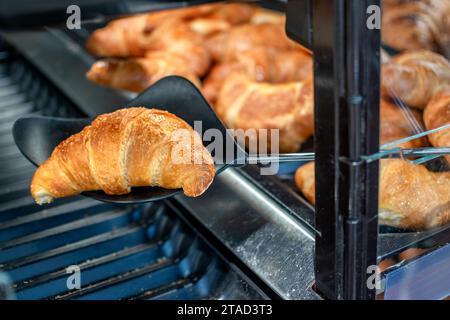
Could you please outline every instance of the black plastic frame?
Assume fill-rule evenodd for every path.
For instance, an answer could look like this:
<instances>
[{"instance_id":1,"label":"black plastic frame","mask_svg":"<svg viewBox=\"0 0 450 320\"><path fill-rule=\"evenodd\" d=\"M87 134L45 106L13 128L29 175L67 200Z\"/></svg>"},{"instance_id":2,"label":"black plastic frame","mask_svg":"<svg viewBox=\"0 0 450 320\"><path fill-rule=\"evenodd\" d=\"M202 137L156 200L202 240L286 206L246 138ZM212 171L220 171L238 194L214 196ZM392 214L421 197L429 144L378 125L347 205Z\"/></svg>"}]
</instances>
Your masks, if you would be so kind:
<instances>
[{"instance_id":1,"label":"black plastic frame","mask_svg":"<svg viewBox=\"0 0 450 320\"><path fill-rule=\"evenodd\" d=\"M376 291L367 287L368 267L377 264L378 210L378 162L366 163L361 156L377 152L379 148L380 48L380 30L367 28L367 8L372 5L380 6L380 0L290 0L287 13L287 32L290 37L312 49L314 56L315 94L316 207L316 249L315 266L317 290L328 298L337 299L374 299ZM298 19L301 23L296 23L293 19Z\"/></svg>"}]
</instances>

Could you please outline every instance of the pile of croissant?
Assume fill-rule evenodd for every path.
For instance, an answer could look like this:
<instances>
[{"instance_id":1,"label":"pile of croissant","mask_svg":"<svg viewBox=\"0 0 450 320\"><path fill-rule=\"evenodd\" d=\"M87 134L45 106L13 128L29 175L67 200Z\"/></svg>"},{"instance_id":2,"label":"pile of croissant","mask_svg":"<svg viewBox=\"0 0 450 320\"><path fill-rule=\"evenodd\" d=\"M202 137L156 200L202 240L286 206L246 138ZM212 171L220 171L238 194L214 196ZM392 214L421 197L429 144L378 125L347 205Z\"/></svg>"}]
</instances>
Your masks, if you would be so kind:
<instances>
[{"instance_id":1,"label":"pile of croissant","mask_svg":"<svg viewBox=\"0 0 450 320\"><path fill-rule=\"evenodd\" d=\"M423 130L432 130L450 124L450 62L440 55L427 51L410 51L397 56L382 66L382 91L383 99L381 105L381 145L417 133ZM423 230L437 227L450 222L450 171L432 172L423 165L414 165L403 159L381 160L379 198L379 220L381 224L402 228L417 230ZM295 182L309 202L314 203L315 199L314 163L308 163L298 169L295 175ZM405 148L415 148L430 145L437 147L450 147L450 130L449 128L430 134L426 137L406 142L400 145ZM447 163L443 166L448 168L450 157L446 156L442 161ZM395 101L400 104L409 105L402 108L388 101Z\"/></svg>"},{"instance_id":2,"label":"pile of croissant","mask_svg":"<svg viewBox=\"0 0 450 320\"><path fill-rule=\"evenodd\" d=\"M179 75L188 79L198 87L228 127L243 129L280 129L280 150L284 152L295 152L313 133L312 56L285 36L283 15L251 4L231 3L227 4L209 4L185 8L155 12L128 17L113 21L106 26L93 32L86 44L87 51L100 58L87 73L88 79L103 85L136 92L140 92L161 78L170 75Z\"/></svg>"},{"instance_id":3,"label":"pile of croissant","mask_svg":"<svg viewBox=\"0 0 450 320\"><path fill-rule=\"evenodd\" d=\"M97 83L119 89L140 92L164 76L179 75L186 77L199 88L228 127L243 129L278 129L280 134L280 152L296 152L314 133L313 75L312 56L286 37L284 29L284 17L277 13L248 4L231 3L227 4L210 4L180 9L148 13L115 20L92 34L86 45L89 52L100 58L87 73L88 78ZM450 123L450 62L440 54L447 45L449 0L432 1L384 0L383 40L389 45L405 52L386 62L382 67L381 144L407 137L426 129L430 130ZM428 228L450 221L450 179L447 173L431 173L425 167L412 165L402 160L382 161L380 207L386 213L380 221L385 224L408 228ZM314 166L310 165L299 168L296 177L297 185L310 201L314 202ZM431 145L438 147L450 145L450 129L423 138L403 143L401 147L412 148ZM409 202L399 197L413 186L418 193L426 188L437 200ZM388 180L395 178L396 189L393 185ZM409 107L398 107L399 101ZM404 172L404 175L396 175L395 171Z\"/></svg>"},{"instance_id":4,"label":"pile of croissant","mask_svg":"<svg viewBox=\"0 0 450 320\"><path fill-rule=\"evenodd\" d=\"M450 0L383 0L383 25L382 34L383 42L389 46L399 51L410 50L426 50L438 52L450 58Z\"/></svg>"}]
</instances>

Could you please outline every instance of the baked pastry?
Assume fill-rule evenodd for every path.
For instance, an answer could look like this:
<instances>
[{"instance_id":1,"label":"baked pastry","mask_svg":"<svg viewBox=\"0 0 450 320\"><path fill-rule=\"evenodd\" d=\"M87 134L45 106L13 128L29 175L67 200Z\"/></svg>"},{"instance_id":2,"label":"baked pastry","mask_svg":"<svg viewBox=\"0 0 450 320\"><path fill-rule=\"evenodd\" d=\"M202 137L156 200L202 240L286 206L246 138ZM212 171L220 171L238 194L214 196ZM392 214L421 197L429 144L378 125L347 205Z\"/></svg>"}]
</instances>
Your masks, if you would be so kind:
<instances>
[{"instance_id":1,"label":"baked pastry","mask_svg":"<svg viewBox=\"0 0 450 320\"><path fill-rule=\"evenodd\" d=\"M429 103L426 108L423 116L426 128L429 130L441 127L445 125L450 124L450 86L444 90L437 93ZM450 147L450 129L446 129L429 135L428 138L431 144L435 147ZM446 156L447 161L450 165L450 156Z\"/></svg>"},{"instance_id":2,"label":"baked pastry","mask_svg":"<svg viewBox=\"0 0 450 320\"><path fill-rule=\"evenodd\" d=\"M240 52L236 52L226 61L220 63L213 67L204 82L203 91L204 95L210 102L214 103L225 79L233 73L243 73L255 81L260 82L278 83L300 81L310 78L312 75L313 68L311 55L302 50L279 50L262 47L256 47Z\"/></svg>"},{"instance_id":3,"label":"baked pastry","mask_svg":"<svg viewBox=\"0 0 450 320\"><path fill-rule=\"evenodd\" d=\"M421 230L432 228L447 224L450 220L450 172L432 172L422 165L414 165L399 159L381 160L380 176L379 215L380 223L387 225L401 228Z\"/></svg>"},{"instance_id":4,"label":"baked pastry","mask_svg":"<svg viewBox=\"0 0 450 320\"><path fill-rule=\"evenodd\" d=\"M313 83L312 79L301 82L292 82L279 84L257 83L243 74L233 74L227 78L220 91L215 107L216 112L228 128L245 130L260 129L267 129L269 138L273 129L279 129L279 152L293 152L298 150L302 143L312 136L314 130ZM258 137L257 134L248 137L248 145L256 145Z\"/></svg>"},{"instance_id":5,"label":"baked pastry","mask_svg":"<svg viewBox=\"0 0 450 320\"><path fill-rule=\"evenodd\" d=\"M257 7L259 8L256 8L250 20L250 22L254 24L269 23L275 24L284 25L285 21L285 15L282 14L273 10L261 8L262 7Z\"/></svg>"},{"instance_id":6,"label":"baked pastry","mask_svg":"<svg viewBox=\"0 0 450 320\"><path fill-rule=\"evenodd\" d=\"M205 15L199 16L187 21L192 30L202 35L207 36L226 31L239 24L248 23L256 24L267 23L278 24L282 25L285 20L283 15L275 11L261 8L253 5L241 3L231 3L227 4L220 4L213 10Z\"/></svg>"},{"instance_id":7,"label":"baked pastry","mask_svg":"<svg viewBox=\"0 0 450 320\"><path fill-rule=\"evenodd\" d=\"M416 1L395 6L390 6L384 9L382 20L383 21L382 30L382 39L384 43L397 50L424 50L437 51L438 47L436 41L436 36L439 32L439 27L438 23L429 12L429 8L425 3Z\"/></svg>"},{"instance_id":8,"label":"baked pastry","mask_svg":"<svg viewBox=\"0 0 450 320\"><path fill-rule=\"evenodd\" d=\"M158 11L121 18L108 23L105 27L95 30L87 41L86 46L87 50L96 56L107 57L114 57L143 56L148 51L154 40L153 32L158 29L169 21L176 21L176 24L184 26L202 35L207 35L228 29L232 26L240 23L249 22L255 13L262 14L255 6L247 4L237 3L229 4L207 4L183 8ZM176 37L168 36L168 41L172 42L177 38L190 38L190 36L180 34Z\"/></svg>"},{"instance_id":9,"label":"baked pastry","mask_svg":"<svg viewBox=\"0 0 450 320\"><path fill-rule=\"evenodd\" d=\"M187 24L181 22L174 18L165 20L155 30L147 31L145 26L146 22L145 17L141 15L127 18L123 21L120 19L109 24L104 28L96 29L86 43L86 47L89 52L97 56L106 57L143 57L150 51L163 51L179 55L185 62L189 69L193 71L196 75L203 76L208 69L210 64L210 57L208 52L203 43L203 38L198 34L192 31Z\"/></svg>"},{"instance_id":10,"label":"baked pastry","mask_svg":"<svg viewBox=\"0 0 450 320\"><path fill-rule=\"evenodd\" d=\"M200 81L196 75L185 65L184 60L177 55L159 51L149 53L146 58L132 58L123 60L114 58L110 58L99 60L92 65L86 75L88 79L99 84L110 87L135 92L141 92L157 81L166 76L173 75L183 76L200 88Z\"/></svg>"},{"instance_id":11,"label":"baked pastry","mask_svg":"<svg viewBox=\"0 0 450 320\"><path fill-rule=\"evenodd\" d=\"M294 179L297 187L308 201L310 203L313 205L315 204L315 162L310 162L301 166L296 170Z\"/></svg>"},{"instance_id":12,"label":"baked pastry","mask_svg":"<svg viewBox=\"0 0 450 320\"><path fill-rule=\"evenodd\" d=\"M220 19L205 17L201 17L199 18L193 19L187 22L190 29L196 33L204 36L208 36L229 30L232 26L228 21Z\"/></svg>"},{"instance_id":13,"label":"baked pastry","mask_svg":"<svg viewBox=\"0 0 450 320\"><path fill-rule=\"evenodd\" d=\"M387 159L381 161L380 173L379 204L379 223L385 225L401 228L420 230L429 229L450 223L450 172L432 172L422 165L414 165L400 159ZM296 173L295 180L297 186L311 203L315 202L314 162L311 162L299 168Z\"/></svg>"},{"instance_id":14,"label":"baked pastry","mask_svg":"<svg viewBox=\"0 0 450 320\"><path fill-rule=\"evenodd\" d=\"M249 4L243 3L225 3L217 5L214 10L206 15L206 17L214 19L222 20L226 21L232 25L242 24L250 21L257 10L257 6Z\"/></svg>"},{"instance_id":15,"label":"baked pastry","mask_svg":"<svg viewBox=\"0 0 450 320\"><path fill-rule=\"evenodd\" d=\"M381 89L383 95L399 99L410 106L415 107L423 110L433 96L444 87L450 85L450 63L447 59L440 55L429 51L411 51L399 55L395 57L389 62L382 66L382 76Z\"/></svg>"},{"instance_id":16,"label":"baked pastry","mask_svg":"<svg viewBox=\"0 0 450 320\"><path fill-rule=\"evenodd\" d=\"M92 65L86 76L90 80L96 83L113 88L137 92L143 91L157 81L167 76L176 75L184 77L200 88L200 81L196 75L189 70L184 63L185 62L176 55L159 51L155 51L148 54L146 58L132 58L123 60L114 58L110 58L99 60Z\"/></svg>"},{"instance_id":17,"label":"baked pastry","mask_svg":"<svg viewBox=\"0 0 450 320\"><path fill-rule=\"evenodd\" d=\"M279 83L301 81L312 77L313 65L311 55L302 50L287 50L283 51L262 47L256 47L240 52L236 52L226 61L220 63L213 67L204 82L202 93L213 105L225 80L233 73L242 73L255 81L260 82Z\"/></svg>"},{"instance_id":18,"label":"baked pastry","mask_svg":"<svg viewBox=\"0 0 450 320\"><path fill-rule=\"evenodd\" d=\"M392 103L382 99L380 105L380 145L382 145L405 138L424 131L424 126L421 113L416 110L412 110L408 107L402 108ZM426 137L405 142L395 146L395 147L408 148L417 148L427 146L428 142Z\"/></svg>"},{"instance_id":19,"label":"baked pastry","mask_svg":"<svg viewBox=\"0 0 450 320\"><path fill-rule=\"evenodd\" d=\"M162 51L178 55L184 62L189 70L201 77L209 70L210 64L210 56L208 51L204 44L204 41L202 37L191 30L187 24L172 19L165 22L163 24L153 31L148 44L146 47L147 50L146 55L153 51Z\"/></svg>"},{"instance_id":20,"label":"baked pastry","mask_svg":"<svg viewBox=\"0 0 450 320\"><path fill-rule=\"evenodd\" d=\"M202 143L197 133L185 122L169 112L139 107L122 109L99 116L79 133L73 135L59 144L48 159L38 168L31 181L31 194L38 204L49 203L55 198L73 196L85 191L101 190L110 195L128 194L134 186L157 186L170 189L182 188L185 195L193 197L201 195L213 181L215 172L213 159Z\"/></svg>"},{"instance_id":21,"label":"baked pastry","mask_svg":"<svg viewBox=\"0 0 450 320\"><path fill-rule=\"evenodd\" d=\"M292 41L286 36L283 24L263 23L256 24L250 23L236 26L228 31L217 34L207 39L206 45L214 60L218 61L223 60L227 60L238 52L247 50L256 47L263 47L281 50L299 49L301 46Z\"/></svg>"},{"instance_id":22,"label":"baked pastry","mask_svg":"<svg viewBox=\"0 0 450 320\"><path fill-rule=\"evenodd\" d=\"M446 47L449 43L450 31L448 22L450 11L450 1L446 0L407 0L403 1L395 0L394 1L384 0L382 39L388 45L398 50L429 50L444 53L446 52Z\"/></svg>"},{"instance_id":23,"label":"baked pastry","mask_svg":"<svg viewBox=\"0 0 450 320\"><path fill-rule=\"evenodd\" d=\"M86 47L89 52L97 56L104 57L116 57L143 56L148 51L147 47L151 44L151 38L153 31L165 23L172 20L181 22L188 19L200 17L209 14L220 6L217 4L208 4L204 5L170 10L165 10L130 16L114 20L108 23L105 27L95 30L91 35L86 43Z\"/></svg>"}]
</instances>

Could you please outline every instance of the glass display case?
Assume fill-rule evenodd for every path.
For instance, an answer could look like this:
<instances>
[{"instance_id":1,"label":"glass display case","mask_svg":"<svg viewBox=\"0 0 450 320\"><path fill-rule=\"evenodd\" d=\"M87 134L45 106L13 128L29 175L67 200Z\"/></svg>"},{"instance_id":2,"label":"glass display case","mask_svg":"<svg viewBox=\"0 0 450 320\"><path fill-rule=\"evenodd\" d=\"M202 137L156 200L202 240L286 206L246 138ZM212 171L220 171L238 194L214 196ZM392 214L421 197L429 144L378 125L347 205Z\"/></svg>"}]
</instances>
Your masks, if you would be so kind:
<instances>
[{"instance_id":1,"label":"glass display case","mask_svg":"<svg viewBox=\"0 0 450 320\"><path fill-rule=\"evenodd\" d=\"M242 286L228 284L225 297L303 299L444 299L450 295L450 103L450 23L450 1L351 0L240 1L232 11L211 8L182 17L192 30L211 51L207 71L192 75L168 68L170 73L185 76L198 86L227 127L235 129L279 129L281 152L315 160L280 163L276 174L260 174L265 164L252 164L225 170L201 198L189 198L179 195L150 207L137 207L141 214L163 208L172 222L180 218L183 233L194 237L207 256L218 263L210 273L225 275L224 279L240 279ZM48 20L49 11L30 7L22 13L19 8L3 12L1 36L12 55L46 80L59 97L47 115L61 115L56 105L70 105L64 117L93 116L113 110L127 102L142 90L120 81L112 83L89 75L95 65L118 67L118 61L132 72L131 81L145 79L144 89L156 80L145 78L139 57L106 57L91 47L93 34L108 27L117 16L156 11L149 21L153 22L159 10L171 8L166 18L177 16L175 7L218 4L214 1L130 1L119 4L86 3L81 9L86 15L79 28L69 29L61 24L32 31L29 26L65 21L68 14L54 8ZM0 240L0 268L15 275L15 266L1 248L15 248L14 228L10 237ZM185 40L165 34L164 46L175 48ZM34 212L38 210L27 202L27 209L11 203L0 210L11 214L11 208ZM21 220L0 222L0 230L27 223L25 213ZM199 50L189 47L188 58L181 63L196 61ZM37 102L39 89L20 89ZM13 78L28 85L20 66ZM226 91L232 80L247 90ZM42 286L53 277L39 274ZM220 297L220 290L213 288L209 297ZM27 243L25 226L19 233ZM119 211L132 214L134 206ZM146 292L133 293L135 297L146 297ZM151 224L164 218L162 212ZM184 279L196 285L197 278ZM244 99L259 94L252 102ZM34 15L40 19L19 19ZM175 56L167 64L175 65Z\"/></svg>"}]
</instances>

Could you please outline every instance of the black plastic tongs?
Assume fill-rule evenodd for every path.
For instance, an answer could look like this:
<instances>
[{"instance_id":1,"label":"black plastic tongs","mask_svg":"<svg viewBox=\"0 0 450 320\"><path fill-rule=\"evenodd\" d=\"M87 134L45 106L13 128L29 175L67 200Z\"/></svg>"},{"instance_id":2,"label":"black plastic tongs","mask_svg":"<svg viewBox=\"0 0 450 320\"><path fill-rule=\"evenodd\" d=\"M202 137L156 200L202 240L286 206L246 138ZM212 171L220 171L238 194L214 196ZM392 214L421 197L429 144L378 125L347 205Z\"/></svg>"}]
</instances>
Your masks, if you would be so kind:
<instances>
[{"instance_id":1,"label":"black plastic tongs","mask_svg":"<svg viewBox=\"0 0 450 320\"><path fill-rule=\"evenodd\" d=\"M220 133L223 139L222 150L215 149L214 159L216 164L216 173L218 174L230 166L240 166L250 163L257 163L266 164L277 162L308 161L314 160L314 153L301 153L270 155L248 155L239 145L232 134L225 127L199 91L192 83L182 77L170 76L159 81L128 103L127 107L145 106L151 108L156 108L169 111L184 120L195 128L195 122L200 121L202 128L202 132L213 129ZM37 166L44 162L51 154L54 148L61 142L70 136L81 131L87 125L91 123L92 119L73 119L37 116L26 116L17 120L13 127L13 136L18 147L28 160ZM172 196L181 191L154 187L136 187L128 194L115 196L107 195L102 191L84 192L83 195L102 201L117 203L138 203L154 201ZM402 156L409 157L414 156L421 157L427 155L450 154L450 148L425 148L421 149L403 149L381 152L372 159L395 156ZM202 140L205 146L211 141ZM230 155L230 145L233 151ZM205 137L201 134L202 139Z\"/></svg>"}]
</instances>

